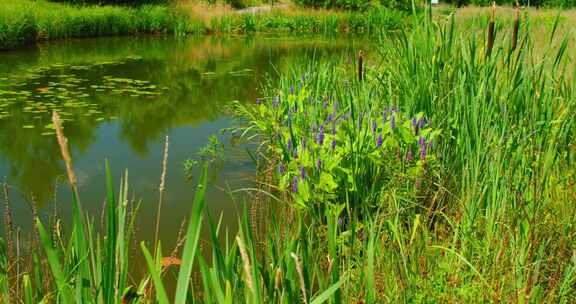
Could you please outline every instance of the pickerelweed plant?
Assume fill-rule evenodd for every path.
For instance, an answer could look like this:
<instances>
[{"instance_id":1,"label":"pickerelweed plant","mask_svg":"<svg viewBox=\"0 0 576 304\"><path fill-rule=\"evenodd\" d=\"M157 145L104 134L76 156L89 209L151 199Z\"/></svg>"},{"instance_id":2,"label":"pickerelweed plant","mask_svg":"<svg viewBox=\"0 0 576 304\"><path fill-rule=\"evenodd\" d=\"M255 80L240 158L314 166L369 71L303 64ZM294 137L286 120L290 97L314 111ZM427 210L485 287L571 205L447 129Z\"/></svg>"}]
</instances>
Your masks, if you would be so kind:
<instances>
[{"instance_id":1,"label":"pickerelweed plant","mask_svg":"<svg viewBox=\"0 0 576 304\"><path fill-rule=\"evenodd\" d=\"M258 129L257 133L268 135L264 140L277 168L275 173L280 190L290 192L296 207L312 208L322 215L326 205L346 206L355 212L382 206L381 202L394 193L410 200L415 199L419 190L426 186L436 162L434 151L434 142L442 132L433 128L432 122L422 112L411 115L404 113L390 102L370 91L369 86L362 83L329 79L325 79L330 73L309 73L289 82L284 82L275 96L256 99L256 106L242 107L241 112L251 117L251 125ZM329 84L321 86L317 83Z\"/></svg>"}]
</instances>

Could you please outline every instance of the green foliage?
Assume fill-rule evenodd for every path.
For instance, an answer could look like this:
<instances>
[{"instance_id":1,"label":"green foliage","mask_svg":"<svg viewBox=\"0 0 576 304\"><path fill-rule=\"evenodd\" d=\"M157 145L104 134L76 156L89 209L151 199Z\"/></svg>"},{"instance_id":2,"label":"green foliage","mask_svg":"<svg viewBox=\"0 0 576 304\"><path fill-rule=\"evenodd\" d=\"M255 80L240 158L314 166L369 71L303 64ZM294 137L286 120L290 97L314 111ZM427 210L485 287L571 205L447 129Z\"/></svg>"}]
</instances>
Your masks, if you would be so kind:
<instances>
[{"instance_id":1,"label":"green foliage","mask_svg":"<svg viewBox=\"0 0 576 304\"><path fill-rule=\"evenodd\" d=\"M415 113L411 116L404 114L394 104L389 104L373 89L372 85L363 83L349 84L356 81L349 78L343 82L341 77L336 77L339 73L320 67L303 74L299 80L283 81L278 95L258 101L258 107L240 106L242 115L251 119L251 130L266 135L263 142L269 145L272 157L278 160L278 178L280 191L291 191L297 206L317 209L322 216L326 208L322 204L339 204L346 203L349 208L373 210L382 204L382 200L394 193L409 198L421 187L430 187L422 181L428 180L435 165L435 158L431 143L439 138L440 131L432 129L423 113Z\"/></svg>"},{"instance_id":2,"label":"green foliage","mask_svg":"<svg viewBox=\"0 0 576 304\"><path fill-rule=\"evenodd\" d=\"M576 7L576 0L521 0L519 2L522 6L545 7L552 8L550 7L561 8L571 8ZM492 4L492 1L488 0L450 0L446 2L459 6L471 5L484 6L488 6ZM499 0L495 2L499 5L505 5L516 6L516 0Z\"/></svg>"}]
</instances>

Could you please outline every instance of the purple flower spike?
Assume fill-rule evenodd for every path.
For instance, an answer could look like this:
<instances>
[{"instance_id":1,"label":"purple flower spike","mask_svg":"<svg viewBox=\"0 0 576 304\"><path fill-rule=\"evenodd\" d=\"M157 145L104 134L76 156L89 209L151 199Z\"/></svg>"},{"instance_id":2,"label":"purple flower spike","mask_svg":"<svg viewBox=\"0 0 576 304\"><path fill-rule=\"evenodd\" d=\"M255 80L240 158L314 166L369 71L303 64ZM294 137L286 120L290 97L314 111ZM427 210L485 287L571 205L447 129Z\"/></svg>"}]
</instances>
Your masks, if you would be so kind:
<instances>
[{"instance_id":1,"label":"purple flower spike","mask_svg":"<svg viewBox=\"0 0 576 304\"><path fill-rule=\"evenodd\" d=\"M410 148L407 153L406 158L407 161L412 161L413 159L413 153L411 148Z\"/></svg>"},{"instance_id":2,"label":"purple flower spike","mask_svg":"<svg viewBox=\"0 0 576 304\"><path fill-rule=\"evenodd\" d=\"M379 149L382 145L383 139L382 137L382 134L378 134L380 135L378 136L376 145Z\"/></svg>"},{"instance_id":3,"label":"purple flower spike","mask_svg":"<svg viewBox=\"0 0 576 304\"><path fill-rule=\"evenodd\" d=\"M433 147L433 142L431 139L428 144L428 149L432 149Z\"/></svg>"},{"instance_id":4,"label":"purple flower spike","mask_svg":"<svg viewBox=\"0 0 576 304\"><path fill-rule=\"evenodd\" d=\"M334 150L336 146L336 140L332 140L331 145L331 149Z\"/></svg>"},{"instance_id":5,"label":"purple flower spike","mask_svg":"<svg viewBox=\"0 0 576 304\"><path fill-rule=\"evenodd\" d=\"M298 192L298 180L296 176L294 176L292 182L292 190L294 193Z\"/></svg>"},{"instance_id":6,"label":"purple flower spike","mask_svg":"<svg viewBox=\"0 0 576 304\"><path fill-rule=\"evenodd\" d=\"M385 110L383 111L382 120L383 124L385 124L387 120L387 110Z\"/></svg>"},{"instance_id":7,"label":"purple flower spike","mask_svg":"<svg viewBox=\"0 0 576 304\"><path fill-rule=\"evenodd\" d=\"M377 125L376 121L373 121L372 124L372 133L375 133L377 126Z\"/></svg>"},{"instance_id":8,"label":"purple flower spike","mask_svg":"<svg viewBox=\"0 0 576 304\"><path fill-rule=\"evenodd\" d=\"M335 135L336 133L336 123L334 120L332 124L332 128L331 132L332 130L332 135Z\"/></svg>"},{"instance_id":9,"label":"purple flower spike","mask_svg":"<svg viewBox=\"0 0 576 304\"><path fill-rule=\"evenodd\" d=\"M319 157L316 162L316 167L319 172L321 169L321 160Z\"/></svg>"},{"instance_id":10,"label":"purple flower spike","mask_svg":"<svg viewBox=\"0 0 576 304\"><path fill-rule=\"evenodd\" d=\"M415 117L414 116L411 120L412 126L415 127L417 126L417 121Z\"/></svg>"},{"instance_id":11,"label":"purple flower spike","mask_svg":"<svg viewBox=\"0 0 576 304\"><path fill-rule=\"evenodd\" d=\"M292 140L290 139L288 139L287 145L287 149L290 150L292 150L292 145L293 147Z\"/></svg>"},{"instance_id":12,"label":"purple flower spike","mask_svg":"<svg viewBox=\"0 0 576 304\"><path fill-rule=\"evenodd\" d=\"M333 107L333 114L336 114L338 106L338 103L335 101L334 100Z\"/></svg>"},{"instance_id":13,"label":"purple flower spike","mask_svg":"<svg viewBox=\"0 0 576 304\"><path fill-rule=\"evenodd\" d=\"M323 144L324 138L324 125L321 125L319 131L318 142L321 146Z\"/></svg>"},{"instance_id":14,"label":"purple flower spike","mask_svg":"<svg viewBox=\"0 0 576 304\"><path fill-rule=\"evenodd\" d=\"M424 118L421 118L418 122L418 128L420 129L424 128L426 122Z\"/></svg>"},{"instance_id":15,"label":"purple flower spike","mask_svg":"<svg viewBox=\"0 0 576 304\"><path fill-rule=\"evenodd\" d=\"M284 164L280 164L279 168L279 172L282 176L285 172L285 168Z\"/></svg>"},{"instance_id":16,"label":"purple flower spike","mask_svg":"<svg viewBox=\"0 0 576 304\"><path fill-rule=\"evenodd\" d=\"M418 143L420 147L426 146L425 145L425 140L423 136L420 136L419 139Z\"/></svg>"},{"instance_id":17,"label":"purple flower spike","mask_svg":"<svg viewBox=\"0 0 576 304\"><path fill-rule=\"evenodd\" d=\"M294 85L291 85L290 88L290 94L293 95L294 93Z\"/></svg>"},{"instance_id":18,"label":"purple flower spike","mask_svg":"<svg viewBox=\"0 0 576 304\"><path fill-rule=\"evenodd\" d=\"M427 147L426 145L422 145L420 148L420 158L421 160L425 160L426 159L427 151L426 152Z\"/></svg>"},{"instance_id":19,"label":"purple flower spike","mask_svg":"<svg viewBox=\"0 0 576 304\"><path fill-rule=\"evenodd\" d=\"M260 98L256 98L256 104L259 105L261 104L261 99Z\"/></svg>"},{"instance_id":20,"label":"purple flower spike","mask_svg":"<svg viewBox=\"0 0 576 304\"><path fill-rule=\"evenodd\" d=\"M301 166L300 169L300 176L303 181L305 178L305 170L303 166Z\"/></svg>"},{"instance_id":21,"label":"purple flower spike","mask_svg":"<svg viewBox=\"0 0 576 304\"><path fill-rule=\"evenodd\" d=\"M392 114L390 120L390 125L391 129L394 129L396 127L395 118L394 114Z\"/></svg>"}]
</instances>

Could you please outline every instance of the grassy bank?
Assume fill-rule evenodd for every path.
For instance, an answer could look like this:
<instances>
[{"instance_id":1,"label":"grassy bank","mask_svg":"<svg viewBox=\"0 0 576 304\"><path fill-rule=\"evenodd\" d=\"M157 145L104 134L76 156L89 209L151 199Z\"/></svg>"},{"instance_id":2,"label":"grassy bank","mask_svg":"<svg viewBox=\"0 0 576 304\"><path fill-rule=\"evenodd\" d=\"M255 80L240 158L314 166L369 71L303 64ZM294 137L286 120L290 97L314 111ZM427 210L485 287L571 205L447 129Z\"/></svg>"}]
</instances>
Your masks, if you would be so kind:
<instances>
[{"instance_id":1,"label":"grassy bank","mask_svg":"<svg viewBox=\"0 0 576 304\"><path fill-rule=\"evenodd\" d=\"M37 41L64 38L91 37L109 35L165 34L185 35L190 34L271 32L332 33L352 32L359 33L368 33L401 28L404 24L404 14L396 11L380 10L373 10L365 12L342 12L307 10L299 10L295 13L282 10L274 10L259 14L239 14L234 11L213 12L212 8L206 7L192 11L186 6L172 7L156 5L147 5L136 7L104 6L75 6L41 1L18 0L9 0L1 4L0 17L0 49L9 49L32 44Z\"/></svg>"}]
</instances>

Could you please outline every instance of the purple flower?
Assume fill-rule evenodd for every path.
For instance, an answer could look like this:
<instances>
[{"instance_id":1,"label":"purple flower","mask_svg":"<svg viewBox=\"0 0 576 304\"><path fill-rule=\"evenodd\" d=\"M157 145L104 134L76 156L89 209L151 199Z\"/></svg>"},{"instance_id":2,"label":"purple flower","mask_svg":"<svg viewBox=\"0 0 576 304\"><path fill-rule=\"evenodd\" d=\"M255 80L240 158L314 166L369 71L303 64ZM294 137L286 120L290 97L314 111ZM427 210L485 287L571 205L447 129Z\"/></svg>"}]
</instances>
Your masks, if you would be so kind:
<instances>
[{"instance_id":1,"label":"purple flower","mask_svg":"<svg viewBox=\"0 0 576 304\"><path fill-rule=\"evenodd\" d=\"M335 135L336 133L336 123L334 120L332 124L332 128L331 132L332 130L332 135Z\"/></svg>"},{"instance_id":2,"label":"purple flower","mask_svg":"<svg viewBox=\"0 0 576 304\"><path fill-rule=\"evenodd\" d=\"M335 117L335 113L333 113L328 116L328 121L334 121Z\"/></svg>"},{"instance_id":3,"label":"purple flower","mask_svg":"<svg viewBox=\"0 0 576 304\"><path fill-rule=\"evenodd\" d=\"M386 108L383 112L382 119L383 124L385 124L387 120L387 111Z\"/></svg>"},{"instance_id":4,"label":"purple flower","mask_svg":"<svg viewBox=\"0 0 576 304\"><path fill-rule=\"evenodd\" d=\"M324 138L324 125L321 125L319 131L318 142L321 146L323 144Z\"/></svg>"},{"instance_id":5,"label":"purple flower","mask_svg":"<svg viewBox=\"0 0 576 304\"><path fill-rule=\"evenodd\" d=\"M382 134L379 134L379 135L377 139L376 145L378 148L382 146L383 138L382 139Z\"/></svg>"},{"instance_id":6,"label":"purple flower","mask_svg":"<svg viewBox=\"0 0 576 304\"><path fill-rule=\"evenodd\" d=\"M433 147L433 142L431 139L428 144L428 149L432 149Z\"/></svg>"},{"instance_id":7,"label":"purple flower","mask_svg":"<svg viewBox=\"0 0 576 304\"><path fill-rule=\"evenodd\" d=\"M376 121L373 121L372 124L372 133L375 133L377 126L377 125Z\"/></svg>"},{"instance_id":8,"label":"purple flower","mask_svg":"<svg viewBox=\"0 0 576 304\"><path fill-rule=\"evenodd\" d=\"M294 85L291 85L290 88L290 94L293 95L294 93Z\"/></svg>"},{"instance_id":9,"label":"purple flower","mask_svg":"<svg viewBox=\"0 0 576 304\"><path fill-rule=\"evenodd\" d=\"M417 126L417 121L415 117L414 116L411 120L412 126L415 127Z\"/></svg>"},{"instance_id":10,"label":"purple flower","mask_svg":"<svg viewBox=\"0 0 576 304\"><path fill-rule=\"evenodd\" d=\"M322 106L325 111L328 105L327 101L328 100L324 99L323 104Z\"/></svg>"},{"instance_id":11,"label":"purple flower","mask_svg":"<svg viewBox=\"0 0 576 304\"><path fill-rule=\"evenodd\" d=\"M261 99L260 98L256 98L256 104L259 105L261 104Z\"/></svg>"},{"instance_id":12,"label":"purple flower","mask_svg":"<svg viewBox=\"0 0 576 304\"><path fill-rule=\"evenodd\" d=\"M294 193L298 192L298 180L296 176L294 176L292 182L292 190Z\"/></svg>"},{"instance_id":13,"label":"purple flower","mask_svg":"<svg viewBox=\"0 0 576 304\"><path fill-rule=\"evenodd\" d=\"M293 147L292 140L290 139L288 139L287 146L287 150L292 150L292 145Z\"/></svg>"},{"instance_id":14,"label":"purple flower","mask_svg":"<svg viewBox=\"0 0 576 304\"><path fill-rule=\"evenodd\" d=\"M280 174L284 174L285 172L285 168L284 164L281 163L279 166L279 172Z\"/></svg>"},{"instance_id":15,"label":"purple flower","mask_svg":"<svg viewBox=\"0 0 576 304\"><path fill-rule=\"evenodd\" d=\"M418 142L418 143L421 147L424 146L425 146L425 138L422 136L420 136Z\"/></svg>"},{"instance_id":16,"label":"purple flower","mask_svg":"<svg viewBox=\"0 0 576 304\"><path fill-rule=\"evenodd\" d=\"M412 150L410 147L407 153L406 158L407 161L412 161L413 159L413 155Z\"/></svg>"},{"instance_id":17,"label":"purple flower","mask_svg":"<svg viewBox=\"0 0 576 304\"><path fill-rule=\"evenodd\" d=\"M336 141L334 138L331 143L331 149L334 150L336 146Z\"/></svg>"},{"instance_id":18,"label":"purple flower","mask_svg":"<svg viewBox=\"0 0 576 304\"><path fill-rule=\"evenodd\" d=\"M427 150L426 152L427 146L425 144L420 147L420 158L421 160L425 160L426 158Z\"/></svg>"},{"instance_id":19,"label":"purple flower","mask_svg":"<svg viewBox=\"0 0 576 304\"><path fill-rule=\"evenodd\" d=\"M394 114L392 114L390 120L390 125L391 129L394 129L396 125L395 122L395 118Z\"/></svg>"},{"instance_id":20,"label":"purple flower","mask_svg":"<svg viewBox=\"0 0 576 304\"><path fill-rule=\"evenodd\" d=\"M321 169L321 160L319 157L316 162L316 167L319 172Z\"/></svg>"},{"instance_id":21,"label":"purple flower","mask_svg":"<svg viewBox=\"0 0 576 304\"><path fill-rule=\"evenodd\" d=\"M300 166L300 176L303 181L305 178L305 170L303 166Z\"/></svg>"},{"instance_id":22,"label":"purple flower","mask_svg":"<svg viewBox=\"0 0 576 304\"><path fill-rule=\"evenodd\" d=\"M418 128L420 129L424 128L425 122L426 122L424 118L421 118L418 122Z\"/></svg>"},{"instance_id":23,"label":"purple flower","mask_svg":"<svg viewBox=\"0 0 576 304\"><path fill-rule=\"evenodd\" d=\"M338 103L335 101L334 100L333 107L333 114L336 114L338 106Z\"/></svg>"}]
</instances>

